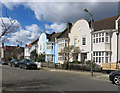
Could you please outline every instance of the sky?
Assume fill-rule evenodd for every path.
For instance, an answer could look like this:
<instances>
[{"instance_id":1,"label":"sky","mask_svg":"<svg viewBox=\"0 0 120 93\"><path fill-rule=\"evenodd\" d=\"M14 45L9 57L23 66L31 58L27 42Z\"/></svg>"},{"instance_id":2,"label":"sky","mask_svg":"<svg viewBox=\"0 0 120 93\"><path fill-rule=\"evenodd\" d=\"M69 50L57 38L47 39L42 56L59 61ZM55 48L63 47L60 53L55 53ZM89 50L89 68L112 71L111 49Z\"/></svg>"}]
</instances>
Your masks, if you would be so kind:
<instances>
[{"instance_id":1,"label":"sky","mask_svg":"<svg viewBox=\"0 0 120 93\"><path fill-rule=\"evenodd\" d=\"M11 24L6 16L6 10L7 12L7 13L13 22L14 20L16 21L14 25L15 26L19 27L19 29L17 30L9 36L7 38L6 45L16 45L21 43L15 41L17 40L23 43L21 44L23 45L28 44L39 37L39 34L43 32L51 34L53 32L59 32L63 31L66 27L66 24L68 21L73 23L74 24L77 19L83 18L89 21L90 19L90 18L89 14L83 11L86 7L91 13L95 21L103 19L109 17L115 16L119 14L118 11L118 2L94 2L96 0L92 0L93 2L53 2L21 2L21 0L17 0L17 2L2 2L2 8L1 6L2 12L1 10L2 18L7 26L8 25ZM2 32L2 28L0 24L0 32L1 30ZM12 28L10 29L15 29L13 28ZM1 20L0 23L1 25ZM16 0L12 0L14 1ZM1 35L1 32L0 33Z\"/></svg>"}]
</instances>

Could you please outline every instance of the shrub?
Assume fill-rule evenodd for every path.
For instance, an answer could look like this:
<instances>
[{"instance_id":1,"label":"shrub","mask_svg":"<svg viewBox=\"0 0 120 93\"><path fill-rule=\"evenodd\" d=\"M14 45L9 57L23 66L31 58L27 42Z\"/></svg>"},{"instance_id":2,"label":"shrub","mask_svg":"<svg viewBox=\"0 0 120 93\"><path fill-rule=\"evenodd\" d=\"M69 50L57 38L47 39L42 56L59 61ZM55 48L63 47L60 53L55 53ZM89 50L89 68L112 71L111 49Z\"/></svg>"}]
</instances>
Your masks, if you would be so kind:
<instances>
[{"instance_id":1,"label":"shrub","mask_svg":"<svg viewBox=\"0 0 120 93\"><path fill-rule=\"evenodd\" d=\"M89 59L87 62L86 60L86 65L91 65L91 61Z\"/></svg>"},{"instance_id":2,"label":"shrub","mask_svg":"<svg viewBox=\"0 0 120 93\"><path fill-rule=\"evenodd\" d=\"M45 62L45 55L42 54L38 56L37 61L40 62Z\"/></svg>"},{"instance_id":3,"label":"shrub","mask_svg":"<svg viewBox=\"0 0 120 93\"><path fill-rule=\"evenodd\" d=\"M74 61L71 63L76 64L80 64L80 61Z\"/></svg>"},{"instance_id":4,"label":"shrub","mask_svg":"<svg viewBox=\"0 0 120 93\"><path fill-rule=\"evenodd\" d=\"M36 61L38 57L38 53L37 55L36 50L35 48L30 54L30 58L31 60Z\"/></svg>"}]
</instances>

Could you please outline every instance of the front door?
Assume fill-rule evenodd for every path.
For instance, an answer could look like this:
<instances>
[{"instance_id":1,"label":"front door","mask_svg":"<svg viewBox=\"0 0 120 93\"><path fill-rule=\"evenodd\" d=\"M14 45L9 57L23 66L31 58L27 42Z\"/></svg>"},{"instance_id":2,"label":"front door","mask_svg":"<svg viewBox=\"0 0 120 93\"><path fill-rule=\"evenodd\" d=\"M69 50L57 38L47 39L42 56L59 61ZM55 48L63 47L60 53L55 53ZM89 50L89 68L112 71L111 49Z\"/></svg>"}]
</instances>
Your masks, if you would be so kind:
<instances>
[{"instance_id":1,"label":"front door","mask_svg":"<svg viewBox=\"0 0 120 93\"><path fill-rule=\"evenodd\" d=\"M82 53L81 56L81 61L84 62L85 62L85 59L87 59L87 53Z\"/></svg>"}]
</instances>

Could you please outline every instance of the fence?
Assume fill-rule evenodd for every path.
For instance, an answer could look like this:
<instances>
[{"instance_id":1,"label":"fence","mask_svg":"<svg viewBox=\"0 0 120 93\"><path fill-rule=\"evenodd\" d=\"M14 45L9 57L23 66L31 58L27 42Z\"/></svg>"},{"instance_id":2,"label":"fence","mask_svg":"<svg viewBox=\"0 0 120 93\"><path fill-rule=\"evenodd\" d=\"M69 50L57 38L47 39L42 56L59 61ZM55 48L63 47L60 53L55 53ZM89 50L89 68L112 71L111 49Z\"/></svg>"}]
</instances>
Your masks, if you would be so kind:
<instances>
[{"instance_id":1,"label":"fence","mask_svg":"<svg viewBox=\"0 0 120 93\"><path fill-rule=\"evenodd\" d=\"M102 69L105 70L117 70L118 68L118 64L116 63L102 63Z\"/></svg>"}]
</instances>

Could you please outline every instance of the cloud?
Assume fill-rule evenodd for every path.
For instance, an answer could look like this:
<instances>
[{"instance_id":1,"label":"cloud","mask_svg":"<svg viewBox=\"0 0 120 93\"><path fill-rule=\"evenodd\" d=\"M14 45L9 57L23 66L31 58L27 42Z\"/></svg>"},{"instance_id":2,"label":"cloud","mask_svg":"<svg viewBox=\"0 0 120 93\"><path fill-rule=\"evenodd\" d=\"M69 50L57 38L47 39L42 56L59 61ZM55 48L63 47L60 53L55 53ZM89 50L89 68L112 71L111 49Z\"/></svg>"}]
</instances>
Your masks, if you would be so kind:
<instances>
[{"instance_id":1,"label":"cloud","mask_svg":"<svg viewBox=\"0 0 120 93\"><path fill-rule=\"evenodd\" d=\"M6 32L11 31L13 32L11 33L8 33L4 35L6 36L2 36L1 40L3 40L7 37L10 37L12 33L15 33L17 29L18 31L18 28L21 28L21 25L17 20L13 19L10 18L12 22L15 21L15 22L11 28L7 30L9 31ZM5 28L6 26L6 30L11 24L11 23L9 19L5 17L2 17L2 20L0 20L0 25L1 23L0 28L0 36ZM2 21L3 19L3 23Z\"/></svg>"},{"instance_id":2,"label":"cloud","mask_svg":"<svg viewBox=\"0 0 120 93\"><path fill-rule=\"evenodd\" d=\"M28 38L32 35L31 34L29 31L25 30L22 30L21 28L21 30L15 33L9 38L7 39L9 39L9 43L14 45L15 44L19 44L15 41L18 40L19 42L23 42L23 44L28 43L31 39Z\"/></svg>"},{"instance_id":3,"label":"cloud","mask_svg":"<svg viewBox=\"0 0 120 93\"><path fill-rule=\"evenodd\" d=\"M107 17L114 16L112 15L117 15L118 11L117 13L118 6L117 8L117 2L110 2L112 3L108 2L107 3L99 2L101 3L95 2L87 2L67 3L69 2L65 3L43 3L36 2L38 3L31 2L33 3L28 2L30 3L26 3L23 5L27 8L29 8L33 11L34 11L35 16L40 22L43 19L49 22L61 24L62 23L66 23L69 19L69 21L73 22L80 18L86 18L86 16L89 20L89 15L83 11L85 9L83 8L87 8L94 16L94 19L97 20ZM110 11L113 10L115 11Z\"/></svg>"},{"instance_id":4,"label":"cloud","mask_svg":"<svg viewBox=\"0 0 120 93\"><path fill-rule=\"evenodd\" d=\"M39 28L37 24L33 24L29 26L26 26L26 30L30 31L31 33L31 37L28 37L33 40L34 39L39 36L39 34L43 32L43 31L40 27Z\"/></svg>"},{"instance_id":5,"label":"cloud","mask_svg":"<svg viewBox=\"0 0 120 93\"><path fill-rule=\"evenodd\" d=\"M85 2L81 2L73 3L75 2L70 3L70 2L65 3L61 2L57 3L56 2L52 3L53 2L48 3L40 2L28 2L24 3L18 2L13 3L7 2L9 3L5 3L6 7L10 9L13 9L15 5L16 6L22 4L25 8L29 8L33 11L36 18L40 21L46 21L51 23L51 25L49 25L45 23L46 32L50 33L54 31L56 32L60 32L64 30L65 28L65 24L69 21L73 23L77 20L81 18L84 18L90 20L90 18L89 14L84 12L84 8L86 8L93 14L94 20L98 20L109 17L113 16L118 14L118 3L116 2ZM39 26L38 28L37 24L33 24L29 26L24 27L26 28L24 29L19 30L22 31L19 33L24 33L23 36L22 35L20 39L23 43L25 41L27 44L27 41L30 41L34 39L38 36L40 32L44 32L43 31ZM24 40L21 39L25 38ZM15 41L15 38L14 39Z\"/></svg>"},{"instance_id":6,"label":"cloud","mask_svg":"<svg viewBox=\"0 0 120 93\"><path fill-rule=\"evenodd\" d=\"M39 35L43 30L36 24L32 24L30 25L25 27L25 29L20 29L22 30L18 31L12 35L9 39L10 42L8 43L13 44L19 44L15 41L17 40L23 43L24 44L28 44L39 37Z\"/></svg>"},{"instance_id":7,"label":"cloud","mask_svg":"<svg viewBox=\"0 0 120 93\"><path fill-rule=\"evenodd\" d=\"M4 36L3 35L2 40L6 38L8 39L6 39L7 43L8 43L12 45L14 45L19 44L15 41L17 40L21 42L23 42L23 44L27 44L34 40L38 38L40 33L44 31L36 24L32 24L24 27L26 28L24 30L21 25L17 20L13 19L10 20L15 21L16 21L14 25L13 26L13 28L12 26L10 30L16 30L14 32L10 33L9 32L9 36ZM2 17L3 20L6 26L6 27L10 26L11 23L10 22L8 18L4 17ZM2 26L0 25L0 36L2 32ZM18 27L21 29L18 30L17 31L14 27ZM1 25L2 24L1 20L0 19L0 23Z\"/></svg>"},{"instance_id":8,"label":"cloud","mask_svg":"<svg viewBox=\"0 0 120 93\"><path fill-rule=\"evenodd\" d=\"M60 24L65 23L69 20L71 22L75 22L77 19L84 18L90 19L89 15L83 11L84 9L85 8L86 8L93 14L94 18L94 20L99 20L104 18L113 16L118 14L118 2L100 2L97 0L89 0L86 2L65 2L67 3L63 2L41 2L37 1L31 2L21 2L21 0L16 1L16 0L13 1L15 2L10 3L10 2L5 3L5 4L9 9L13 9L14 6L17 6L21 4L22 5L26 8L30 8L34 13L35 16L39 21L44 20L49 22L54 23Z\"/></svg>"},{"instance_id":9,"label":"cloud","mask_svg":"<svg viewBox=\"0 0 120 93\"><path fill-rule=\"evenodd\" d=\"M16 2L12 1L14 2L3 2L3 3L8 9L13 10L15 8L13 7L17 7L21 4L23 3L20 2Z\"/></svg>"},{"instance_id":10,"label":"cloud","mask_svg":"<svg viewBox=\"0 0 120 93\"><path fill-rule=\"evenodd\" d=\"M64 24L57 24L55 23L50 25L46 24L45 27L47 31L46 30L47 33L56 32L57 33L58 32L62 32L66 27L66 25Z\"/></svg>"}]
</instances>

